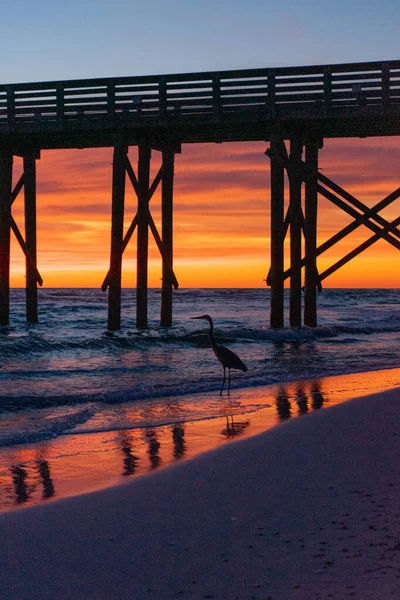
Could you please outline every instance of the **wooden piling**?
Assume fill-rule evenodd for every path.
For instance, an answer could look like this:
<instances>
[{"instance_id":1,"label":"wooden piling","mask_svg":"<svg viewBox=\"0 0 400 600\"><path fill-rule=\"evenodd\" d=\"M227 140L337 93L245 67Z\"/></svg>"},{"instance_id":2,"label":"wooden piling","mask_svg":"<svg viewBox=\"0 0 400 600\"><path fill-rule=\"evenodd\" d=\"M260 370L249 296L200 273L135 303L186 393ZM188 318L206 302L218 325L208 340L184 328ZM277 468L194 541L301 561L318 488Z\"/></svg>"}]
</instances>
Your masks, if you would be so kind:
<instances>
[{"instance_id":1,"label":"wooden piling","mask_svg":"<svg viewBox=\"0 0 400 600\"><path fill-rule=\"evenodd\" d=\"M6 146L1 146L0 149L0 325L9 325L10 291L10 218L9 220L12 188L12 175L13 155L11 149Z\"/></svg>"},{"instance_id":2,"label":"wooden piling","mask_svg":"<svg viewBox=\"0 0 400 600\"><path fill-rule=\"evenodd\" d=\"M290 307L289 311L290 327L301 327L301 293L301 267L302 235L301 222L302 210L301 199L302 181L301 163L302 153L302 141L298 138L292 138L290 144L290 155L291 167L289 176L290 192L290 263L292 270L290 278Z\"/></svg>"},{"instance_id":3,"label":"wooden piling","mask_svg":"<svg viewBox=\"0 0 400 600\"><path fill-rule=\"evenodd\" d=\"M270 279L271 287L270 324L271 328L282 328L284 325L284 280L283 276L284 266L284 168L280 162L273 157L278 155L283 141L281 137L275 135L271 137L270 145L271 157L270 175L271 179L271 220L270 231L271 245L270 249L271 263Z\"/></svg>"},{"instance_id":4,"label":"wooden piling","mask_svg":"<svg viewBox=\"0 0 400 600\"><path fill-rule=\"evenodd\" d=\"M37 257L36 220L36 156L34 151L29 151L23 156L24 180L25 221L25 239L26 247L30 255L31 259L26 258L26 318L28 323L38 323L37 277L36 275Z\"/></svg>"},{"instance_id":5,"label":"wooden piling","mask_svg":"<svg viewBox=\"0 0 400 600\"><path fill-rule=\"evenodd\" d=\"M305 157L308 174L305 183L305 236L306 240L305 249L305 284L304 307L304 324L311 327L317 327L317 304L316 299L317 283L316 279L317 271L316 261L317 239L317 224L318 172L318 144L316 139L306 144L305 151Z\"/></svg>"},{"instance_id":6,"label":"wooden piling","mask_svg":"<svg viewBox=\"0 0 400 600\"><path fill-rule=\"evenodd\" d=\"M162 269L161 317L160 322L161 326L168 327L172 325L172 283L171 270L173 266L173 189L174 167L174 152L162 152L162 240L165 253L165 257L163 254Z\"/></svg>"},{"instance_id":7,"label":"wooden piling","mask_svg":"<svg viewBox=\"0 0 400 600\"><path fill-rule=\"evenodd\" d=\"M111 249L110 258L108 312L108 330L116 330L120 329L121 321L121 289L122 267L123 237L124 210L125 190L125 164L127 151L127 147L123 140L118 140L114 147L113 164L112 197Z\"/></svg>"},{"instance_id":8,"label":"wooden piling","mask_svg":"<svg viewBox=\"0 0 400 600\"><path fill-rule=\"evenodd\" d=\"M148 240L149 218L149 209L148 205L149 195L150 164L151 156L151 148L146 144L140 144L138 150L139 154L138 159L138 179L141 195L144 202L138 200L137 221L137 289L136 312L136 326L140 329L146 329L148 316Z\"/></svg>"}]
</instances>

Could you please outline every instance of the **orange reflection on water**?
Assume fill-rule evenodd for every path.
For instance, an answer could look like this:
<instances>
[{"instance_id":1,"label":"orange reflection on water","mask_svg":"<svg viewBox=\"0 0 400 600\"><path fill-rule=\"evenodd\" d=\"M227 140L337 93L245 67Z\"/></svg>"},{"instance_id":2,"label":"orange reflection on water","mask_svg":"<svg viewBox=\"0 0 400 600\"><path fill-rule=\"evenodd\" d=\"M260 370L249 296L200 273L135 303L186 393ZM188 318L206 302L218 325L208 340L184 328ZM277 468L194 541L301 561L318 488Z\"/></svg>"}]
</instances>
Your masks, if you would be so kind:
<instances>
[{"instance_id":1,"label":"orange reflection on water","mask_svg":"<svg viewBox=\"0 0 400 600\"><path fill-rule=\"evenodd\" d=\"M178 422L166 425L100 433L66 435L38 444L4 448L0 454L0 511L12 510L18 507L96 490L123 483L135 476L147 474L181 460L189 459L227 443L263 432L280 423L347 400L397 387L400 381L400 369L396 369L301 381L272 386L233 391L231 397L218 398L221 417L195 421ZM204 394L204 400L209 404L213 394ZM174 399L168 399L169 406L174 407ZM153 410L149 401L149 414ZM254 411L254 406L264 406Z\"/></svg>"}]
</instances>

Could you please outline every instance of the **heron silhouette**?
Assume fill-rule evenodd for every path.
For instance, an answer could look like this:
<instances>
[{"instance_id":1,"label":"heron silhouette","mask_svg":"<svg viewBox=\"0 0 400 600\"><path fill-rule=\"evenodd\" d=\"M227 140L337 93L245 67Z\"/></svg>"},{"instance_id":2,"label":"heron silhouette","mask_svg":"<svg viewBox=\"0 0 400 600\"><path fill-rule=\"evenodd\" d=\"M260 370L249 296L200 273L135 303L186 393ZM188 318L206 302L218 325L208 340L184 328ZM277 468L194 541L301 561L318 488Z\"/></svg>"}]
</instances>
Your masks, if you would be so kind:
<instances>
[{"instance_id":1,"label":"heron silhouette","mask_svg":"<svg viewBox=\"0 0 400 600\"><path fill-rule=\"evenodd\" d=\"M221 387L220 394L221 396L226 380L226 369L228 369L228 395L230 395L231 369L240 370L244 372L248 370L246 366L236 354L224 346L217 344L214 337L213 332L214 327L212 318L208 315L200 315L202 316L191 317L191 319L207 320L210 326L209 334L212 348L217 358L222 365L224 370L222 386Z\"/></svg>"}]
</instances>

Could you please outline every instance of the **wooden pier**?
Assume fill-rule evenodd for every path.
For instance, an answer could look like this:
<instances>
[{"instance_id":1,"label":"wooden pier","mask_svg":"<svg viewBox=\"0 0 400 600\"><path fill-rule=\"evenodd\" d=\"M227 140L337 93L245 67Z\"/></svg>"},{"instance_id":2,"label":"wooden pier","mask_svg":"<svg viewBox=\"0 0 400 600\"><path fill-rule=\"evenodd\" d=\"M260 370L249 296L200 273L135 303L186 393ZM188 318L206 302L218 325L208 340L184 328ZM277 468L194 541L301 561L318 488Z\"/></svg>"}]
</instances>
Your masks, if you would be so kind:
<instances>
[{"instance_id":1,"label":"wooden pier","mask_svg":"<svg viewBox=\"0 0 400 600\"><path fill-rule=\"evenodd\" d=\"M168 327L172 322L172 289L179 286L173 270L173 198L174 158L186 143L261 141L270 142L266 153L271 163L271 267L266 281L271 287L271 327L284 327L284 280L290 277L290 299L289 322L292 327L317 324L316 292L325 278L382 237L400 250L400 217L390 223L378 213L400 196L399 188L371 209L318 171L318 156L325 138L384 136L400 135L400 60L349 64L240 70L169 75L62 81L0 85L0 325L9 324L10 235L13 230L26 258L26 314L28 322L37 322L37 285L43 285L36 258L36 161L44 149L113 147L112 209L110 267L102 286L109 294L108 328L113 331L121 327L121 273L123 252L137 227L137 328L147 328L148 254L149 228L162 255L162 289L161 324ZM353 222L317 248L317 216L318 194L323 196L353 217ZM317 267L317 257L362 224L370 228L374 235L321 274ZM137 196L137 212L127 232L123 231L125 188L128 179ZM150 200L159 184L162 188L162 232L158 232L150 212ZM25 204L25 238L21 233L12 215L12 204L23 188ZM153 150L162 152L162 165L154 180L150 182L150 163ZM13 156L23 156L23 175L12 190ZM136 174L128 158L128 146L137 146L139 159ZM283 246L286 234L290 234L290 266L285 271ZM284 180L285 172L289 182L288 210L285 215Z\"/></svg>"}]
</instances>

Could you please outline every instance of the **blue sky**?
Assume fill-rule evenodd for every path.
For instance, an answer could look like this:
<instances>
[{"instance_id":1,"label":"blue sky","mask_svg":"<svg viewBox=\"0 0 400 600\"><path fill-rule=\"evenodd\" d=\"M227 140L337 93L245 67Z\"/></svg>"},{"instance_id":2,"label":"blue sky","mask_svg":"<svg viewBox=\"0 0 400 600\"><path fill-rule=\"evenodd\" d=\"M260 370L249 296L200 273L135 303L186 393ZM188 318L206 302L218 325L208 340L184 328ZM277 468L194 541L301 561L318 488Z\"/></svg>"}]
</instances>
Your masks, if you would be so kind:
<instances>
[{"instance_id":1,"label":"blue sky","mask_svg":"<svg viewBox=\"0 0 400 600\"><path fill-rule=\"evenodd\" d=\"M339 0L323 1L307 0L300 3L287 0L213 0L186 1L182 0L66 0L3 0L0 28L0 50L1 54L0 83L76 78L185 72L270 66L314 64L393 59L400 58L398 27L400 20L400 2L396 0Z\"/></svg>"}]
</instances>

